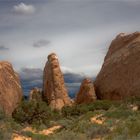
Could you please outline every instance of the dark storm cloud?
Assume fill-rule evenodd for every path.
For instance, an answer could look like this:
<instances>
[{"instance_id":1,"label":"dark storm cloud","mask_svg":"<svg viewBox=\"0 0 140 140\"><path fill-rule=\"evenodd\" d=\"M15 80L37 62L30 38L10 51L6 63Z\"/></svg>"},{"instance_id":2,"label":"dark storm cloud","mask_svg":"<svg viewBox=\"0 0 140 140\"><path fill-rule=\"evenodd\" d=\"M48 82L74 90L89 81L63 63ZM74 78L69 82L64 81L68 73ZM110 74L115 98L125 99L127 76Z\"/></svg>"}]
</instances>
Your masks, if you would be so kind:
<instances>
[{"instance_id":1,"label":"dark storm cloud","mask_svg":"<svg viewBox=\"0 0 140 140\"><path fill-rule=\"evenodd\" d=\"M76 97L75 96L78 92L80 88L81 82L84 81L82 80L86 78L86 75L83 74L82 76L82 74L72 73L69 72L64 74L64 78L69 94L69 96L72 98ZM87 77L93 80L96 78L94 77Z\"/></svg>"},{"instance_id":2,"label":"dark storm cloud","mask_svg":"<svg viewBox=\"0 0 140 140\"><path fill-rule=\"evenodd\" d=\"M5 51L9 50L9 48L3 45L0 45L0 51Z\"/></svg>"},{"instance_id":3,"label":"dark storm cloud","mask_svg":"<svg viewBox=\"0 0 140 140\"><path fill-rule=\"evenodd\" d=\"M31 89L34 89L32 88L37 87L42 88L43 80L43 70L39 68L22 68L19 73L20 73L21 81L25 96L26 95L28 95ZM84 75L73 73L67 72L69 73L64 73L64 78L66 86L68 90L70 96L73 98L78 91L81 83L84 78L85 78L85 75Z\"/></svg>"},{"instance_id":4,"label":"dark storm cloud","mask_svg":"<svg viewBox=\"0 0 140 140\"><path fill-rule=\"evenodd\" d=\"M48 46L50 43L50 41L48 40L42 39L36 42L34 42L33 47L37 48L44 47Z\"/></svg>"},{"instance_id":5,"label":"dark storm cloud","mask_svg":"<svg viewBox=\"0 0 140 140\"><path fill-rule=\"evenodd\" d=\"M31 82L36 81L41 81L43 78L43 70L39 68L22 68L20 71L20 76L22 80L26 80ZM64 79L66 83L71 83L72 86L72 83L81 83L81 81L86 77L85 75L69 72L65 73L64 74Z\"/></svg>"},{"instance_id":6,"label":"dark storm cloud","mask_svg":"<svg viewBox=\"0 0 140 140\"><path fill-rule=\"evenodd\" d=\"M32 82L35 81L42 79L43 75L43 71L39 68L22 68L20 71L21 80L22 79L27 80Z\"/></svg>"},{"instance_id":7,"label":"dark storm cloud","mask_svg":"<svg viewBox=\"0 0 140 140\"><path fill-rule=\"evenodd\" d=\"M64 73L64 79L66 83L78 83L82 81L85 77L85 75L81 75L76 73L72 73L68 72L69 73Z\"/></svg>"},{"instance_id":8,"label":"dark storm cloud","mask_svg":"<svg viewBox=\"0 0 140 140\"><path fill-rule=\"evenodd\" d=\"M29 95L30 90L34 88L35 87L43 88L42 87L43 71L41 69L37 68L22 68L19 73L20 73L21 82L23 89L25 95Z\"/></svg>"}]
</instances>

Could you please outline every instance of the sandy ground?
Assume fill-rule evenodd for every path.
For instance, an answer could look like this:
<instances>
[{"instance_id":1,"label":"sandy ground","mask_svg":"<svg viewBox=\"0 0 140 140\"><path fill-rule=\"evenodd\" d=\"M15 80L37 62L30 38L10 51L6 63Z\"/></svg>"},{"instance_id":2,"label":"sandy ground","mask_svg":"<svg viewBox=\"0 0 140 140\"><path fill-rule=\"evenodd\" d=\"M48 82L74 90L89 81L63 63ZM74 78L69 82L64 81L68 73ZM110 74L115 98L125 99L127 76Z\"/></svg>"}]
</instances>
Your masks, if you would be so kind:
<instances>
[{"instance_id":1,"label":"sandy ground","mask_svg":"<svg viewBox=\"0 0 140 140\"><path fill-rule=\"evenodd\" d=\"M29 138L15 133L13 133L12 138L12 140L32 140L32 138Z\"/></svg>"},{"instance_id":2,"label":"sandy ground","mask_svg":"<svg viewBox=\"0 0 140 140\"><path fill-rule=\"evenodd\" d=\"M23 131L29 131L35 134L39 134L46 135L46 136L52 134L57 130L63 127L59 125L58 126L54 126L50 128L42 130L43 131L38 131L38 132L34 129L30 127L27 127L22 130ZM12 140L32 140L32 138L26 137L16 133L13 133L12 138Z\"/></svg>"},{"instance_id":3,"label":"sandy ground","mask_svg":"<svg viewBox=\"0 0 140 140\"><path fill-rule=\"evenodd\" d=\"M106 119L103 117L102 118L102 114L98 115L97 115L91 118L90 119L90 120L92 123L103 124Z\"/></svg>"}]
</instances>

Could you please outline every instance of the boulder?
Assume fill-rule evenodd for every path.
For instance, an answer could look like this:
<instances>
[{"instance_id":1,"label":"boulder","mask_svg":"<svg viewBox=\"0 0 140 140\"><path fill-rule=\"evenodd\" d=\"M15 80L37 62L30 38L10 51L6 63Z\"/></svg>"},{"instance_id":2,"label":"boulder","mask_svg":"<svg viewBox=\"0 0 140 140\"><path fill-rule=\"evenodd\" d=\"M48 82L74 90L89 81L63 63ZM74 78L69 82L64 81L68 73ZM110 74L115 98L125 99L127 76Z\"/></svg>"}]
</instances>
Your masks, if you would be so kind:
<instances>
[{"instance_id":1,"label":"boulder","mask_svg":"<svg viewBox=\"0 0 140 140\"><path fill-rule=\"evenodd\" d=\"M59 109L59 110L64 106L71 105L71 101L68 95L67 90L65 86L63 74L62 74L58 60L58 58L56 54L53 53L48 56L48 60L46 64L44 69L43 80L43 95L49 104L51 108L55 109Z\"/></svg>"},{"instance_id":2,"label":"boulder","mask_svg":"<svg viewBox=\"0 0 140 140\"><path fill-rule=\"evenodd\" d=\"M38 101L42 101L42 90L36 87L32 89L29 94L29 101L33 101L31 100Z\"/></svg>"},{"instance_id":3,"label":"boulder","mask_svg":"<svg viewBox=\"0 0 140 140\"><path fill-rule=\"evenodd\" d=\"M12 66L9 62L1 61L0 64L0 105L3 109L6 115L11 115L15 108L17 107L21 100L23 95L21 86L18 74L14 71Z\"/></svg>"},{"instance_id":4,"label":"boulder","mask_svg":"<svg viewBox=\"0 0 140 140\"><path fill-rule=\"evenodd\" d=\"M107 53L106 57L105 57L103 65L100 72L99 72L94 83L97 97L100 99L120 100L123 99L134 96L139 96L140 98L140 32L134 32L136 33L128 34L128 35L123 33L119 34L112 42Z\"/></svg>"},{"instance_id":5,"label":"boulder","mask_svg":"<svg viewBox=\"0 0 140 140\"><path fill-rule=\"evenodd\" d=\"M96 96L93 84L91 80L89 79L84 79L80 87L80 89L77 95L76 96L75 103L77 104L88 103L92 102L96 100Z\"/></svg>"}]
</instances>

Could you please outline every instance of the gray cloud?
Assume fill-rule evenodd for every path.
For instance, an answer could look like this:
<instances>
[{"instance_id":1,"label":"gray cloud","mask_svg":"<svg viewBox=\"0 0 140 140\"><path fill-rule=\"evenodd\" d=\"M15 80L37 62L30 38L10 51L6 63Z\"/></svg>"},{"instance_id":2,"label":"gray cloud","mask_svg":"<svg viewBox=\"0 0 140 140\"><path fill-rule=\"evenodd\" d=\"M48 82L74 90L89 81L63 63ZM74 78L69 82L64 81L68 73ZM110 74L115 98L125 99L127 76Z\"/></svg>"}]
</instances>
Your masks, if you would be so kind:
<instances>
[{"instance_id":1,"label":"gray cloud","mask_svg":"<svg viewBox=\"0 0 140 140\"><path fill-rule=\"evenodd\" d=\"M4 46L5 45L0 45L0 51L5 51L9 50L9 48Z\"/></svg>"},{"instance_id":2,"label":"gray cloud","mask_svg":"<svg viewBox=\"0 0 140 140\"><path fill-rule=\"evenodd\" d=\"M54 52L58 54L61 65L71 69L77 73L83 73L96 76L100 69L107 51L112 39L119 33L122 32L130 33L140 29L140 20L139 16L140 10L140 0L37 0L23 0L24 5L30 5L34 6L36 11L30 16L23 16L16 14L11 13L11 8L14 5L19 6L17 4L18 0L2 0L0 3L0 37L3 42L10 44L10 48L12 48L12 54L9 50L5 53L1 53L0 59L4 59L9 60L13 63L16 69L20 69L22 67L36 67L43 68L47 57L49 53ZM51 44L47 44L51 47L43 47L40 49L33 47L33 41L38 41L38 39L47 39L51 40ZM24 12L14 11L18 13L24 14ZM34 46L41 47L38 44ZM30 47L29 44L32 44Z\"/></svg>"},{"instance_id":3,"label":"gray cloud","mask_svg":"<svg viewBox=\"0 0 140 140\"><path fill-rule=\"evenodd\" d=\"M22 68L20 71L20 75L22 80L25 80L33 82L34 81L40 81L41 80L43 76L43 72L42 69L38 68Z\"/></svg>"},{"instance_id":4,"label":"gray cloud","mask_svg":"<svg viewBox=\"0 0 140 140\"><path fill-rule=\"evenodd\" d=\"M48 40L42 39L38 41L33 44L33 47L37 48L44 47L48 46L50 43L50 41Z\"/></svg>"},{"instance_id":5,"label":"gray cloud","mask_svg":"<svg viewBox=\"0 0 140 140\"><path fill-rule=\"evenodd\" d=\"M20 3L20 4L14 6L13 9L16 13L21 14L33 14L35 11L35 7L32 5L28 5L24 3Z\"/></svg>"}]
</instances>

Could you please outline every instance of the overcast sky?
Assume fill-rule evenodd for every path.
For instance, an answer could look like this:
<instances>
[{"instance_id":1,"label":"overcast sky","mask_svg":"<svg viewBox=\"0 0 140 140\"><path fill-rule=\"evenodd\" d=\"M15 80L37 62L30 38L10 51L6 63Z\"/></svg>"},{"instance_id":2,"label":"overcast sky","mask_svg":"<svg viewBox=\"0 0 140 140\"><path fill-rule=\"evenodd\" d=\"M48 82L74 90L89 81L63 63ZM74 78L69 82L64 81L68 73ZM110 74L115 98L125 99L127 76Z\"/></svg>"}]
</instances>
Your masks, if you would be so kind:
<instances>
[{"instance_id":1,"label":"overcast sky","mask_svg":"<svg viewBox=\"0 0 140 140\"><path fill-rule=\"evenodd\" d=\"M0 0L0 60L7 60L11 62L16 70L18 71L22 68L39 68L43 69L49 53L54 52L58 55L63 71L70 71L78 73L82 73L94 76L98 73L103 62L104 57L109 46L112 40L115 36L121 32L125 32L127 33L131 32L140 31L140 0Z\"/></svg>"}]
</instances>

